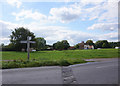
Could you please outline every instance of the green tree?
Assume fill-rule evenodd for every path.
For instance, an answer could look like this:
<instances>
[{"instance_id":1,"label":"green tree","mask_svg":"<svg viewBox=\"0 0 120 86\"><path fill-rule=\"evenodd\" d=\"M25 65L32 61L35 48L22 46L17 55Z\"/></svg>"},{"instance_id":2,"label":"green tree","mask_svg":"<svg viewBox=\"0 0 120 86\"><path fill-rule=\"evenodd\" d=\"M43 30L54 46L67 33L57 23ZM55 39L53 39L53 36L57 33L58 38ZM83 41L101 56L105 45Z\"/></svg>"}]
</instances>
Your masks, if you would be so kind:
<instances>
[{"instance_id":1,"label":"green tree","mask_svg":"<svg viewBox=\"0 0 120 86\"><path fill-rule=\"evenodd\" d=\"M102 43L103 45L102 41L98 41L95 43L97 49L98 48L102 48Z\"/></svg>"},{"instance_id":2,"label":"green tree","mask_svg":"<svg viewBox=\"0 0 120 86\"><path fill-rule=\"evenodd\" d=\"M63 50L64 48L63 43L59 41L58 42L53 44L53 48L57 50Z\"/></svg>"},{"instance_id":3,"label":"green tree","mask_svg":"<svg viewBox=\"0 0 120 86\"><path fill-rule=\"evenodd\" d=\"M120 41L116 43L118 44L115 46L120 47Z\"/></svg>"},{"instance_id":4,"label":"green tree","mask_svg":"<svg viewBox=\"0 0 120 86\"><path fill-rule=\"evenodd\" d=\"M103 43L102 48L107 48L109 46L105 43Z\"/></svg>"},{"instance_id":5,"label":"green tree","mask_svg":"<svg viewBox=\"0 0 120 86\"><path fill-rule=\"evenodd\" d=\"M70 46L67 40L63 40L61 41L63 44L63 46L65 50L69 48Z\"/></svg>"},{"instance_id":6,"label":"green tree","mask_svg":"<svg viewBox=\"0 0 120 86\"><path fill-rule=\"evenodd\" d=\"M27 29L23 27L18 27L20 28L15 28L14 32L13 30L12 33L10 36L11 39L10 40L11 43L14 47L16 51L21 51L22 48L26 49L27 47L27 45L22 43L20 43L20 41L25 40L27 40L27 36L30 36L32 41L35 41L35 36L33 32L31 32ZM33 44L30 45L33 46Z\"/></svg>"},{"instance_id":7,"label":"green tree","mask_svg":"<svg viewBox=\"0 0 120 86\"><path fill-rule=\"evenodd\" d=\"M94 45L93 41L92 40L88 40L85 42L89 45Z\"/></svg>"},{"instance_id":8,"label":"green tree","mask_svg":"<svg viewBox=\"0 0 120 86\"><path fill-rule=\"evenodd\" d=\"M104 40L102 41L103 45L102 43L102 48L109 48L110 47L108 41L106 40Z\"/></svg>"},{"instance_id":9,"label":"green tree","mask_svg":"<svg viewBox=\"0 0 120 86\"><path fill-rule=\"evenodd\" d=\"M46 44L46 40L44 38L40 37L36 38L36 46L37 50L40 50L45 49Z\"/></svg>"},{"instance_id":10,"label":"green tree","mask_svg":"<svg viewBox=\"0 0 120 86\"><path fill-rule=\"evenodd\" d=\"M96 42L95 45L97 48L109 48L110 47L109 44L107 40L100 40Z\"/></svg>"},{"instance_id":11,"label":"green tree","mask_svg":"<svg viewBox=\"0 0 120 86\"><path fill-rule=\"evenodd\" d=\"M120 47L120 42L109 42L109 47L111 48Z\"/></svg>"},{"instance_id":12,"label":"green tree","mask_svg":"<svg viewBox=\"0 0 120 86\"><path fill-rule=\"evenodd\" d=\"M76 49L79 49L80 45L79 43L74 46Z\"/></svg>"},{"instance_id":13,"label":"green tree","mask_svg":"<svg viewBox=\"0 0 120 86\"><path fill-rule=\"evenodd\" d=\"M68 40L64 40L62 41L58 41L58 42L53 44L53 48L57 50L65 50L69 48L70 46L68 42L66 41Z\"/></svg>"}]
</instances>

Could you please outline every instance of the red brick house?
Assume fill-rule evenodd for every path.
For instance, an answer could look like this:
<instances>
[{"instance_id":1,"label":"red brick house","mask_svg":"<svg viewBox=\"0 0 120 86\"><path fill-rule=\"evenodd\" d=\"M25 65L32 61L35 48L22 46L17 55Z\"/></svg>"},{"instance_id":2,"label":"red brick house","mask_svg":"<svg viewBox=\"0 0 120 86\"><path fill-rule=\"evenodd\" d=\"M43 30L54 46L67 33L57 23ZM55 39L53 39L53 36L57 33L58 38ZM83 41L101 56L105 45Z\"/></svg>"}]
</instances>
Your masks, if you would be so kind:
<instances>
[{"instance_id":1,"label":"red brick house","mask_svg":"<svg viewBox=\"0 0 120 86\"><path fill-rule=\"evenodd\" d=\"M85 43L84 42L83 40L80 44L79 42L79 49L94 49L94 46L93 45L89 45Z\"/></svg>"}]
</instances>

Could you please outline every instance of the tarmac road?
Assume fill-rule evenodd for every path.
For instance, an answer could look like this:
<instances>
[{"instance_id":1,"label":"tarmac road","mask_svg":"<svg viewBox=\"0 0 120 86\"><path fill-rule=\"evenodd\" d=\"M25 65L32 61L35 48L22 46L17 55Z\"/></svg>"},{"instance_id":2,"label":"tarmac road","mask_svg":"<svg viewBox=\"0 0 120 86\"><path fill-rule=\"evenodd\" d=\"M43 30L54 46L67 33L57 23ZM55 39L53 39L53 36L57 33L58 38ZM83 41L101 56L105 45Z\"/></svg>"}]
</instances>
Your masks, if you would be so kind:
<instances>
[{"instance_id":1,"label":"tarmac road","mask_svg":"<svg viewBox=\"0 0 120 86\"><path fill-rule=\"evenodd\" d=\"M60 67L56 66L50 67L43 67L27 68L9 69L2 70L2 83L5 84L118 84L118 60L116 59L111 59L113 60L98 62L96 62L84 64L72 65L68 67Z\"/></svg>"},{"instance_id":2,"label":"tarmac road","mask_svg":"<svg viewBox=\"0 0 120 86\"><path fill-rule=\"evenodd\" d=\"M116 59L111 59L113 60L109 61L98 62L90 64L82 65L74 66L72 67L73 73L79 85L80 84L118 84L118 60Z\"/></svg>"},{"instance_id":3,"label":"tarmac road","mask_svg":"<svg viewBox=\"0 0 120 86\"><path fill-rule=\"evenodd\" d=\"M5 84L60 84L62 83L61 68L62 67L38 67L34 68L27 68L15 69L11 69L3 70L2 73L3 77L2 75L2 83Z\"/></svg>"}]
</instances>

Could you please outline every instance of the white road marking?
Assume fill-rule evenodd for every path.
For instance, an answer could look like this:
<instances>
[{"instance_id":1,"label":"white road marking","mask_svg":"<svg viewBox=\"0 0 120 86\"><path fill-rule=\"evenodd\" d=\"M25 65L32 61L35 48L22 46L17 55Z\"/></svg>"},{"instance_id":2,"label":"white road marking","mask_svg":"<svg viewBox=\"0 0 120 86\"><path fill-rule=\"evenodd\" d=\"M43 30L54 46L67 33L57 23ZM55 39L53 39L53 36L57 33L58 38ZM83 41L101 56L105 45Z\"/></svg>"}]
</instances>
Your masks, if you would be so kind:
<instances>
[{"instance_id":1,"label":"white road marking","mask_svg":"<svg viewBox=\"0 0 120 86\"><path fill-rule=\"evenodd\" d=\"M100 66L95 68L103 68L112 66L116 66L114 65L111 65L107 66Z\"/></svg>"}]
</instances>

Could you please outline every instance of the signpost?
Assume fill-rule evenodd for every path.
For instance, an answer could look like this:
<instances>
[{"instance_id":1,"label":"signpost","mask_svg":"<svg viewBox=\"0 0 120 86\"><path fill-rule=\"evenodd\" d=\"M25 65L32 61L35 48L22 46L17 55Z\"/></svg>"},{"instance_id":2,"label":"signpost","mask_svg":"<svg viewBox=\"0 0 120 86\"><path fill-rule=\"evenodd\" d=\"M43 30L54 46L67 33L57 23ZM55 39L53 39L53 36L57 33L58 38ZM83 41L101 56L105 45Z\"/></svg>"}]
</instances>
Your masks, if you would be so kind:
<instances>
[{"instance_id":1,"label":"signpost","mask_svg":"<svg viewBox=\"0 0 120 86\"><path fill-rule=\"evenodd\" d=\"M27 50L28 56L27 54L28 60L29 62L30 53L29 55L30 51L30 43L35 43L35 41L31 41L30 42L31 38L29 35L27 38L27 41L20 41L20 43L27 43Z\"/></svg>"}]
</instances>

